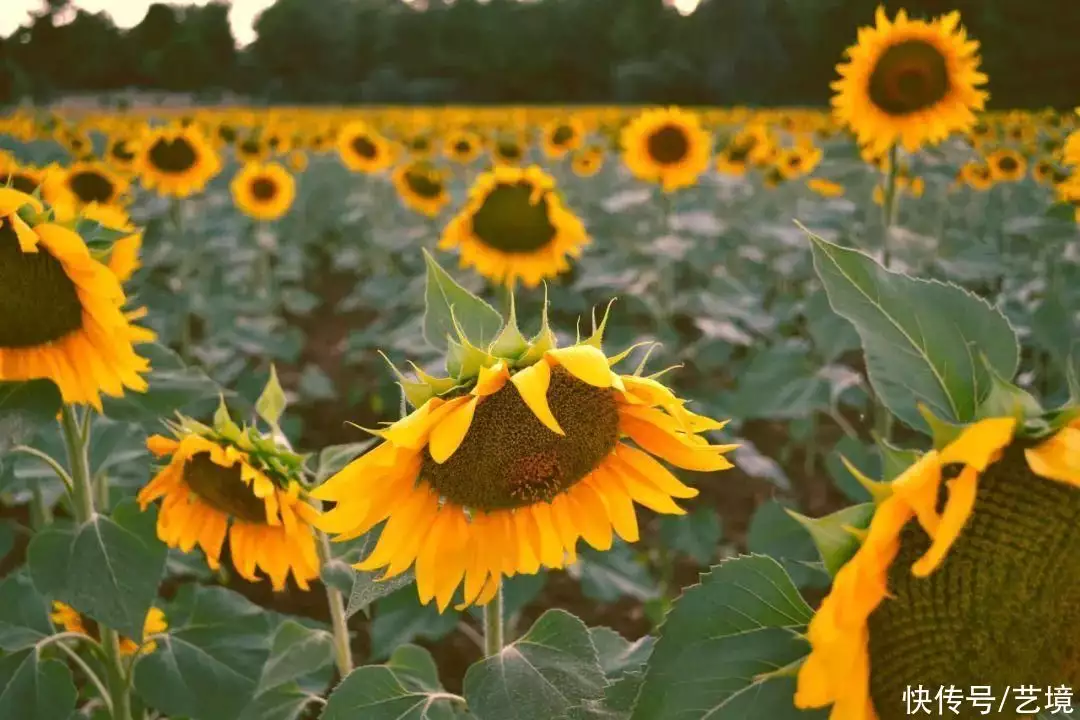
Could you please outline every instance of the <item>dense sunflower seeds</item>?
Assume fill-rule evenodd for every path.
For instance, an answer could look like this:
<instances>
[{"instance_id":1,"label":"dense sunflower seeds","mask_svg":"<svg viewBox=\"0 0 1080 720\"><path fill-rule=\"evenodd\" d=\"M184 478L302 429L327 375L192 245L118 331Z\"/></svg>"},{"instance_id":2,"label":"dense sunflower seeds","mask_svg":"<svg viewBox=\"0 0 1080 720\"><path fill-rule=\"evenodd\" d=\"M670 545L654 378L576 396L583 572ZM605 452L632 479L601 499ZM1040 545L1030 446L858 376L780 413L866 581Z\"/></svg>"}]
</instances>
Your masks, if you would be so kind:
<instances>
[{"instance_id":1,"label":"dense sunflower seeds","mask_svg":"<svg viewBox=\"0 0 1080 720\"><path fill-rule=\"evenodd\" d=\"M480 402L467 435L454 455L442 465L435 463L426 451L420 476L452 502L471 508L489 510L514 508L549 500L578 482L599 465L614 448L618 438L618 414L612 391L583 383L557 366L552 373L547 399L553 414L566 434L560 437L542 424L524 402L513 385L508 383L504 388Z\"/></svg>"},{"instance_id":2,"label":"dense sunflower seeds","mask_svg":"<svg viewBox=\"0 0 1080 720\"><path fill-rule=\"evenodd\" d=\"M148 159L155 169L161 172L176 174L182 174L192 169L198 163L198 155L190 142L181 136L171 140L160 138L148 149Z\"/></svg>"},{"instance_id":3,"label":"dense sunflower seeds","mask_svg":"<svg viewBox=\"0 0 1080 720\"><path fill-rule=\"evenodd\" d=\"M360 136L352 140L351 145L352 149L362 158L370 160L378 157L378 148L368 137Z\"/></svg>"},{"instance_id":4,"label":"dense sunflower seeds","mask_svg":"<svg viewBox=\"0 0 1080 720\"><path fill-rule=\"evenodd\" d=\"M683 129L674 125L665 125L650 134L647 140L647 150L651 158L658 163L664 165L674 165L686 158L690 149L689 139Z\"/></svg>"},{"instance_id":5,"label":"dense sunflower seeds","mask_svg":"<svg viewBox=\"0 0 1080 720\"><path fill-rule=\"evenodd\" d=\"M941 566L927 578L915 578L910 573L911 564L929 548L929 538L913 520L902 533L900 550L889 571L889 590L893 597L885 599L869 619L871 688L874 704L881 720L898 720L907 716L901 694L908 687L991 685L998 692L1021 685L1076 687L1080 682L1080 605L1080 566L1074 561L1080 554L1080 489L1035 476L1028 469L1021 448L1014 446L981 477L974 513ZM971 705L954 717L980 717Z\"/></svg>"},{"instance_id":6,"label":"dense sunflower seeds","mask_svg":"<svg viewBox=\"0 0 1080 720\"><path fill-rule=\"evenodd\" d=\"M433 179L429 174L422 172L414 172L410 171L405 173L405 180L410 190L420 197L427 199L431 199L439 197L444 191L444 184L437 179Z\"/></svg>"},{"instance_id":7,"label":"dense sunflower seeds","mask_svg":"<svg viewBox=\"0 0 1080 720\"><path fill-rule=\"evenodd\" d=\"M34 347L58 340L82 327L82 305L75 285L65 273L63 265L40 244L36 253L22 253L15 232L9 220L5 219L0 222L0 348L25 348Z\"/></svg>"},{"instance_id":8,"label":"dense sunflower seeds","mask_svg":"<svg viewBox=\"0 0 1080 720\"><path fill-rule=\"evenodd\" d=\"M278 195L278 184L268 177L257 177L251 181L250 189L253 197L257 200L265 202L272 200Z\"/></svg>"},{"instance_id":9,"label":"dense sunflower seeds","mask_svg":"<svg viewBox=\"0 0 1080 720\"><path fill-rule=\"evenodd\" d=\"M549 205L545 194L534 202L535 187L527 181L520 181L513 184L499 184L490 193L472 219L473 232L484 244L507 253L530 253L548 245L558 233L549 216Z\"/></svg>"},{"instance_id":10,"label":"dense sunflower seeds","mask_svg":"<svg viewBox=\"0 0 1080 720\"><path fill-rule=\"evenodd\" d=\"M871 100L877 107L892 115L907 115L933 106L945 98L949 91L949 73L945 58L939 50L932 45L918 40L909 40L889 47L880 57L869 79L868 93Z\"/></svg>"},{"instance_id":11,"label":"dense sunflower seeds","mask_svg":"<svg viewBox=\"0 0 1080 720\"><path fill-rule=\"evenodd\" d=\"M239 463L230 468L222 467L213 462L208 453L203 452L194 455L186 461L183 471L184 483L206 503L217 510L244 521L259 524L266 524L266 513L263 501L255 496L251 488L242 481Z\"/></svg>"},{"instance_id":12,"label":"dense sunflower seeds","mask_svg":"<svg viewBox=\"0 0 1080 720\"><path fill-rule=\"evenodd\" d=\"M97 171L88 170L72 174L68 179L67 183L69 187L82 203L90 203L95 202L103 204L108 204L113 200L115 192L115 185L107 178Z\"/></svg>"}]
</instances>

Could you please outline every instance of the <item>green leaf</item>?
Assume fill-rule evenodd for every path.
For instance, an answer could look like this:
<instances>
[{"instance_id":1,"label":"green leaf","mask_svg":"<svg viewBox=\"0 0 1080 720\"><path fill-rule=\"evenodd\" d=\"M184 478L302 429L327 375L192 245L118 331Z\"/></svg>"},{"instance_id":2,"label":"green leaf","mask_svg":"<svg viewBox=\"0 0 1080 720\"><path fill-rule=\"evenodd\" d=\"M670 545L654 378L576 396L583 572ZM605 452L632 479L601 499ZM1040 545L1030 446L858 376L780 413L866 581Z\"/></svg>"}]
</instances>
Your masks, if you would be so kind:
<instances>
[{"instance_id":1,"label":"green leaf","mask_svg":"<svg viewBox=\"0 0 1080 720\"><path fill-rule=\"evenodd\" d=\"M446 693L432 693L410 690L394 670L386 666L371 665L357 668L341 682L330 696L320 720L446 720L455 717L452 702L453 696Z\"/></svg>"},{"instance_id":2,"label":"green leaf","mask_svg":"<svg viewBox=\"0 0 1080 720\"><path fill-rule=\"evenodd\" d=\"M438 675L438 669L435 661L428 650L415 644L404 644L395 649L386 664L411 689L423 692L437 692L443 690Z\"/></svg>"},{"instance_id":3,"label":"green leaf","mask_svg":"<svg viewBox=\"0 0 1080 720\"><path fill-rule=\"evenodd\" d=\"M857 503L865 502L871 499L870 493L847 468L841 458L846 458L850 463L871 477L880 476L881 459L873 446L845 434L825 457L826 468L836 487L850 500Z\"/></svg>"},{"instance_id":4,"label":"green leaf","mask_svg":"<svg viewBox=\"0 0 1080 720\"><path fill-rule=\"evenodd\" d=\"M314 717L307 713L308 706L319 698L293 683L290 684L272 689L260 694L245 707L238 720L298 720Z\"/></svg>"},{"instance_id":5,"label":"green leaf","mask_svg":"<svg viewBox=\"0 0 1080 720\"><path fill-rule=\"evenodd\" d=\"M278 628L272 641L270 657L263 668L258 688L259 694L300 679L334 662L334 650L332 637L327 631L308 628L292 620L285 620Z\"/></svg>"},{"instance_id":6,"label":"green leaf","mask_svg":"<svg viewBox=\"0 0 1080 720\"><path fill-rule=\"evenodd\" d=\"M28 649L0 658L0 717L22 720L68 720L75 708L77 695L71 671L66 664L54 659L42 659L37 649Z\"/></svg>"},{"instance_id":7,"label":"green leaf","mask_svg":"<svg viewBox=\"0 0 1080 720\"><path fill-rule=\"evenodd\" d=\"M979 404L991 390L989 374L978 358L981 352L1000 376L1012 379L1018 366L1019 349L1015 333L1003 314L981 298L957 286L941 282L917 279L886 270L865 253L840 247L810 233L815 270L823 282L834 310L854 324L866 352L868 375L876 393L891 412L913 428L928 429L915 404L921 401L940 417L960 423L973 420Z\"/></svg>"},{"instance_id":8,"label":"green leaf","mask_svg":"<svg viewBox=\"0 0 1080 720\"><path fill-rule=\"evenodd\" d=\"M581 620L563 610L549 610L543 614L523 637L502 649L499 654L485 659L471 666L466 673L463 686L469 709L482 720L501 720L508 717L517 720L550 720L590 699L599 699L604 692L605 680L587 628Z\"/></svg>"},{"instance_id":9,"label":"green leaf","mask_svg":"<svg viewBox=\"0 0 1080 720\"><path fill-rule=\"evenodd\" d=\"M665 515L660 518L660 536L665 546L685 554L693 559L700 565L706 565L716 557L717 549L722 536L722 525L720 517L714 508L702 506L685 516Z\"/></svg>"},{"instance_id":10,"label":"green leaf","mask_svg":"<svg viewBox=\"0 0 1080 720\"><path fill-rule=\"evenodd\" d=\"M800 524L788 514L784 505L774 499L766 502L758 507L751 518L746 540L748 551L771 556L780 562L798 587L827 585L827 578L823 567L819 570L813 566L821 561L811 539Z\"/></svg>"},{"instance_id":11,"label":"green leaf","mask_svg":"<svg viewBox=\"0 0 1080 720\"><path fill-rule=\"evenodd\" d=\"M800 636L813 613L779 563L768 557L753 555L729 559L702 575L701 583L687 589L675 603L666 620L646 666L646 672L632 716L633 720L670 720L674 718L706 718L713 720L745 720L752 717L776 720L827 716L824 712L803 713L793 707L794 679L758 677L794 662L808 653L809 645Z\"/></svg>"},{"instance_id":12,"label":"green leaf","mask_svg":"<svg viewBox=\"0 0 1080 720\"><path fill-rule=\"evenodd\" d=\"M277 428L287 404L286 397L277 375L275 366L271 365L269 378L255 405L256 414L266 422L272 428Z\"/></svg>"},{"instance_id":13,"label":"green leaf","mask_svg":"<svg viewBox=\"0 0 1080 720\"><path fill-rule=\"evenodd\" d=\"M222 392L220 387L201 370L186 366L177 354L159 344L138 345L137 353L151 360L152 370L146 377L150 387L146 393L127 391L122 398L103 397L104 414L113 419L134 422L154 422L201 402L217 400Z\"/></svg>"},{"instance_id":14,"label":"green leaf","mask_svg":"<svg viewBox=\"0 0 1080 720\"><path fill-rule=\"evenodd\" d=\"M38 592L24 569L0 581L0 649L11 653L31 647L54 632L49 617L50 609L45 599Z\"/></svg>"},{"instance_id":15,"label":"green leaf","mask_svg":"<svg viewBox=\"0 0 1080 720\"><path fill-rule=\"evenodd\" d=\"M458 338L458 328L475 347L487 347L498 335L504 323L501 315L490 305L458 284L436 261L425 248L423 252L427 268L423 333L428 343L439 349L447 349L447 337Z\"/></svg>"},{"instance_id":16,"label":"green leaf","mask_svg":"<svg viewBox=\"0 0 1080 720\"><path fill-rule=\"evenodd\" d=\"M405 587L379 600L374 607L374 619L371 624L371 655L375 660L389 657L394 648L416 639L438 640L450 633L456 628L460 618L460 613L450 609L440 615L434 603L421 605L414 587Z\"/></svg>"},{"instance_id":17,"label":"green leaf","mask_svg":"<svg viewBox=\"0 0 1080 720\"><path fill-rule=\"evenodd\" d=\"M62 400L59 388L50 380L33 380L26 382L0 382L0 454L19 444L29 442L40 428L49 425L55 427L56 418L62 407Z\"/></svg>"},{"instance_id":18,"label":"green leaf","mask_svg":"<svg viewBox=\"0 0 1080 720\"><path fill-rule=\"evenodd\" d=\"M35 586L42 594L56 598L129 638L141 639L146 614L154 602L166 560L166 547L156 536L156 509L141 513L133 500L127 500L116 507L112 517L97 515L82 525L68 529L51 527L37 534L28 546L28 563Z\"/></svg>"},{"instance_id":19,"label":"green leaf","mask_svg":"<svg viewBox=\"0 0 1080 720\"><path fill-rule=\"evenodd\" d=\"M617 538L609 551L602 552L586 547L579 551L579 562L571 568L571 572L579 576L583 592L588 598L604 602L614 602L625 596L642 601L657 599L660 595L659 581L651 575L648 567L638 557L632 547Z\"/></svg>"},{"instance_id":20,"label":"green leaf","mask_svg":"<svg viewBox=\"0 0 1080 720\"><path fill-rule=\"evenodd\" d=\"M990 377L991 387L990 391L980 404L976 414L977 419L1013 417L1018 421L1018 426L1022 426L1027 419L1040 417L1044 412L1038 401L1029 393L1017 386L1009 380L1000 376L989 363L985 356L980 356Z\"/></svg>"},{"instance_id":21,"label":"green leaf","mask_svg":"<svg viewBox=\"0 0 1080 720\"><path fill-rule=\"evenodd\" d=\"M788 514L800 523L809 533L820 555L828 573L834 577L841 567L853 556L860 546L860 542L857 536L850 532L847 528L867 529L874 513L875 507L874 503L863 503L842 509L820 518L810 518L788 509Z\"/></svg>"},{"instance_id":22,"label":"green leaf","mask_svg":"<svg viewBox=\"0 0 1080 720\"><path fill-rule=\"evenodd\" d=\"M147 703L169 717L187 717L196 720L233 720L241 715L254 696L260 681L263 667L270 653L271 617L265 610L233 592L220 588L210 588L187 585L165 611L170 627L168 636L159 640L155 652L140 659L135 670L135 689Z\"/></svg>"},{"instance_id":23,"label":"green leaf","mask_svg":"<svg viewBox=\"0 0 1080 720\"><path fill-rule=\"evenodd\" d=\"M596 650L603 673L609 682L617 679L641 667L647 660L656 641L655 637L647 635L633 642L626 639L613 629L605 627L594 627L589 629L590 637Z\"/></svg>"},{"instance_id":24,"label":"green leaf","mask_svg":"<svg viewBox=\"0 0 1080 720\"><path fill-rule=\"evenodd\" d=\"M881 464L882 470L881 480L886 481L892 481L898 477L919 459L921 453L917 450L897 447L882 438L877 438L877 445L882 460Z\"/></svg>"},{"instance_id":25,"label":"green leaf","mask_svg":"<svg viewBox=\"0 0 1080 720\"><path fill-rule=\"evenodd\" d=\"M341 470L358 457L377 440L373 438L365 441L324 447L319 453L315 473L315 485L319 485Z\"/></svg>"}]
</instances>

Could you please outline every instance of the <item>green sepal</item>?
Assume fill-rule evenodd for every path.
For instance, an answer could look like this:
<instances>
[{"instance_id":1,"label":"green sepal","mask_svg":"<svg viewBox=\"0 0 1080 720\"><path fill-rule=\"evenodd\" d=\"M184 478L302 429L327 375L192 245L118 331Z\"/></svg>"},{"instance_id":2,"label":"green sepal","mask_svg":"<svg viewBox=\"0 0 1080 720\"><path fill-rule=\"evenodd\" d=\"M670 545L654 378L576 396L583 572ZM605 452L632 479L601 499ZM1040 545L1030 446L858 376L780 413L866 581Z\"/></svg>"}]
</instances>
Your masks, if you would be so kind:
<instances>
[{"instance_id":1,"label":"green sepal","mask_svg":"<svg viewBox=\"0 0 1080 720\"><path fill-rule=\"evenodd\" d=\"M275 366L271 364L270 375L262 393L256 402L255 407L256 414L277 431L278 424L287 404L286 396L281 386L277 375Z\"/></svg>"},{"instance_id":2,"label":"green sepal","mask_svg":"<svg viewBox=\"0 0 1080 720\"><path fill-rule=\"evenodd\" d=\"M219 436L233 442L237 442L242 437L242 429L232 419L222 393L221 393L219 405L213 417L213 430Z\"/></svg>"},{"instance_id":3,"label":"green sepal","mask_svg":"<svg viewBox=\"0 0 1080 720\"><path fill-rule=\"evenodd\" d=\"M633 373L634 377L640 377L644 370L650 356L655 349L661 345L657 342L649 346Z\"/></svg>"},{"instance_id":4,"label":"green sepal","mask_svg":"<svg viewBox=\"0 0 1080 720\"><path fill-rule=\"evenodd\" d=\"M841 462L848 471L871 496L875 504L882 502L887 499L893 494L889 482L876 481L870 478L844 456L840 455Z\"/></svg>"},{"instance_id":5,"label":"green sepal","mask_svg":"<svg viewBox=\"0 0 1080 720\"><path fill-rule=\"evenodd\" d=\"M959 436L964 429L963 425L954 424L937 417L929 407L922 403L917 403L917 410L930 428L934 448L940 450L949 444Z\"/></svg>"},{"instance_id":6,"label":"green sepal","mask_svg":"<svg viewBox=\"0 0 1080 720\"><path fill-rule=\"evenodd\" d=\"M441 378L430 375L414 363L410 362L410 366L419 380L433 389L436 395L440 395L444 394L458 385L457 381L452 377Z\"/></svg>"},{"instance_id":7,"label":"green sepal","mask_svg":"<svg viewBox=\"0 0 1080 720\"><path fill-rule=\"evenodd\" d=\"M811 518L786 508L786 512L808 531L821 557L826 569L833 578L841 568L847 563L860 547L859 531L868 528L876 507L874 503L869 502L847 507L825 516L817 518Z\"/></svg>"},{"instance_id":8,"label":"green sepal","mask_svg":"<svg viewBox=\"0 0 1080 720\"><path fill-rule=\"evenodd\" d=\"M421 381L410 380L402 373L398 370L385 353L379 350L379 353L389 366L397 379L397 384L401 389L405 398L409 404L416 408L420 407L436 394L433 388L428 384Z\"/></svg>"},{"instance_id":9,"label":"green sepal","mask_svg":"<svg viewBox=\"0 0 1080 720\"><path fill-rule=\"evenodd\" d=\"M106 252L111 249L115 242L133 234L135 230L118 230L106 227L95 221L88 218L81 218L72 224L73 231L80 235L91 251L100 252Z\"/></svg>"},{"instance_id":10,"label":"green sepal","mask_svg":"<svg viewBox=\"0 0 1080 720\"><path fill-rule=\"evenodd\" d=\"M544 290L544 299L541 314L541 326L538 332L529 342L529 348L521 357L516 364L521 367L528 367L539 361L547 351L557 348L557 339L549 324L548 313L548 302L547 287L545 283Z\"/></svg>"},{"instance_id":11,"label":"green sepal","mask_svg":"<svg viewBox=\"0 0 1080 720\"><path fill-rule=\"evenodd\" d=\"M1019 427L1023 428L1029 419L1040 418L1044 413L1043 408L1033 396L999 374L984 355L980 355L981 360L991 380L991 390L976 411L975 420L994 418L1011 417L1015 418Z\"/></svg>"},{"instance_id":12,"label":"green sepal","mask_svg":"<svg viewBox=\"0 0 1080 720\"><path fill-rule=\"evenodd\" d=\"M466 339L459 343L447 336L447 349L446 368L449 375L459 382L463 379L476 377L482 367L489 367L497 362L496 358L472 344Z\"/></svg>"},{"instance_id":13,"label":"green sepal","mask_svg":"<svg viewBox=\"0 0 1080 720\"><path fill-rule=\"evenodd\" d=\"M497 357L512 361L518 358L529 349L529 342L522 334L517 324L514 293L511 289L509 297L509 311L507 320L499 334L487 349L490 354Z\"/></svg>"},{"instance_id":14,"label":"green sepal","mask_svg":"<svg viewBox=\"0 0 1080 720\"><path fill-rule=\"evenodd\" d=\"M643 341L634 344L619 353L608 358L609 367L615 365L624 360L635 350L641 347L655 345L659 344L654 341Z\"/></svg>"},{"instance_id":15,"label":"green sepal","mask_svg":"<svg viewBox=\"0 0 1080 720\"><path fill-rule=\"evenodd\" d=\"M596 321L595 308L593 308L591 317L592 323L592 334L584 342L584 344L590 345L598 349L602 350L602 344L603 336L612 306L615 301L615 297L609 300L598 325Z\"/></svg>"},{"instance_id":16,"label":"green sepal","mask_svg":"<svg viewBox=\"0 0 1080 720\"><path fill-rule=\"evenodd\" d=\"M883 470L883 480L888 481L894 480L918 460L922 454L917 450L897 447L874 432L873 437L881 455Z\"/></svg>"}]
</instances>

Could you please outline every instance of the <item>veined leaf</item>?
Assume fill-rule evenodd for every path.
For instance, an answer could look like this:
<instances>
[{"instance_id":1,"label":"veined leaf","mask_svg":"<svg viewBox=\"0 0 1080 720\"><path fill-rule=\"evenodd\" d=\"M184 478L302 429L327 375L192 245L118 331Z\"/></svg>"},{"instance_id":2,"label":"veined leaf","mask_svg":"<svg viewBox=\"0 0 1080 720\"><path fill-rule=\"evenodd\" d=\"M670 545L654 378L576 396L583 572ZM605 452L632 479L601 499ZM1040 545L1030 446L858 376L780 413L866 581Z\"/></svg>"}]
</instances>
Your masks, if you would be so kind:
<instances>
[{"instance_id":1,"label":"veined leaf","mask_svg":"<svg viewBox=\"0 0 1080 720\"><path fill-rule=\"evenodd\" d=\"M1018 366L1019 350L1016 335L1005 316L986 301L956 285L919 279L888 271L865 253L841 247L810 233L815 270L825 286L832 309L855 325L865 351L870 382L888 410L913 428L928 429L916 406L921 401L937 416L958 423L970 422L991 388L990 375L980 360L980 352L1000 376L1011 380Z\"/></svg>"},{"instance_id":2,"label":"veined leaf","mask_svg":"<svg viewBox=\"0 0 1080 720\"><path fill-rule=\"evenodd\" d=\"M497 337L503 325L503 318L491 305L459 285L435 260L425 249L424 256L427 268L423 333L426 340L433 346L440 349L447 349L447 337L458 338L458 327L473 346L484 348Z\"/></svg>"},{"instance_id":3,"label":"veined leaf","mask_svg":"<svg viewBox=\"0 0 1080 720\"><path fill-rule=\"evenodd\" d=\"M346 677L330 696L320 720L354 720L360 718L367 720L447 720L456 717L453 705L454 696L444 692L427 692L409 689L401 677L390 667L378 665L368 665L356 669Z\"/></svg>"},{"instance_id":4,"label":"veined leaf","mask_svg":"<svg viewBox=\"0 0 1080 720\"><path fill-rule=\"evenodd\" d=\"M62 400L59 388L50 380L33 380L26 382L0 382L0 455L16 445L30 441L39 428L46 425L55 426L55 419L62 406Z\"/></svg>"},{"instance_id":5,"label":"veined leaf","mask_svg":"<svg viewBox=\"0 0 1080 720\"><path fill-rule=\"evenodd\" d=\"M70 668L60 660L42 658L36 649L31 648L0 658L0 717L22 720L68 720L75 708L77 695Z\"/></svg>"}]
</instances>

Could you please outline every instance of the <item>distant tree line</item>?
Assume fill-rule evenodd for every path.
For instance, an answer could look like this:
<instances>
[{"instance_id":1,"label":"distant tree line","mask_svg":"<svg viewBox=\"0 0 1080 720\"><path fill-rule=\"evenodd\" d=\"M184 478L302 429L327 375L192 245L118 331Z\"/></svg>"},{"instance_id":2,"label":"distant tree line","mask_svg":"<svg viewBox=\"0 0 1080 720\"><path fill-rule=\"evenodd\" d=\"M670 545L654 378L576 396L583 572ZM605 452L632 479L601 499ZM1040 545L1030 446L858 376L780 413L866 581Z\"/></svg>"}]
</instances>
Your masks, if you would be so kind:
<instances>
[{"instance_id":1,"label":"distant tree line","mask_svg":"<svg viewBox=\"0 0 1080 720\"><path fill-rule=\"evenodd\" d=\"M228 4L217 1L198 8L154 4L138 26L120 31L107 15L71 10L65 0L48 0L31 22L0 42L0 104L28 96L41 101L66 93L140 88L206 94L229 90L275 103L670 103L724 105L822 105L828 102L836 65L862 25L871 24L877 0L703 0L695 12L685 17L658 0L430 0L424 8L394 0L278 0L256 20L257 40L237 51L228 23ZM890 15L903 6L914 16L934 16L957 8L972 36L980 41L994 107L1069 108L1080 103L1080 0L885 0Z\"/></svg>"}]
</instances>

